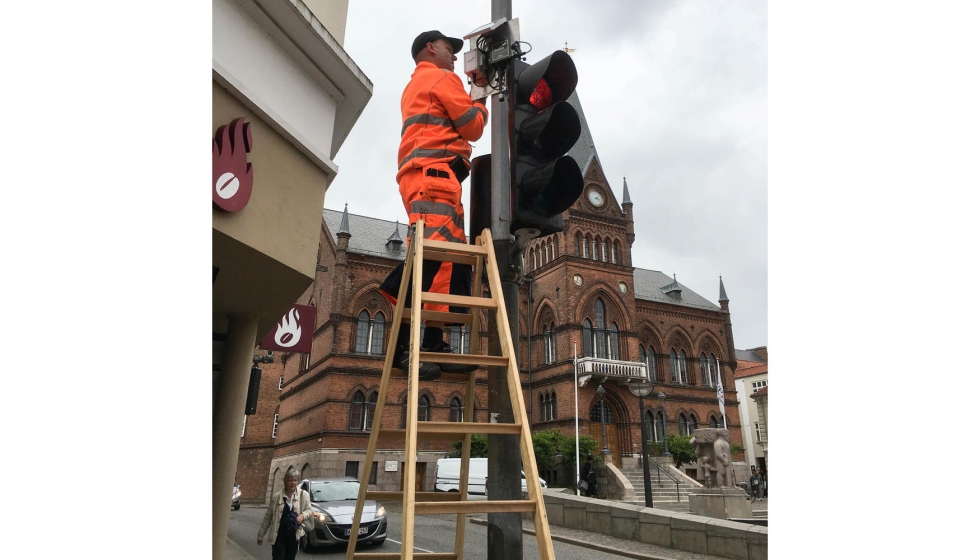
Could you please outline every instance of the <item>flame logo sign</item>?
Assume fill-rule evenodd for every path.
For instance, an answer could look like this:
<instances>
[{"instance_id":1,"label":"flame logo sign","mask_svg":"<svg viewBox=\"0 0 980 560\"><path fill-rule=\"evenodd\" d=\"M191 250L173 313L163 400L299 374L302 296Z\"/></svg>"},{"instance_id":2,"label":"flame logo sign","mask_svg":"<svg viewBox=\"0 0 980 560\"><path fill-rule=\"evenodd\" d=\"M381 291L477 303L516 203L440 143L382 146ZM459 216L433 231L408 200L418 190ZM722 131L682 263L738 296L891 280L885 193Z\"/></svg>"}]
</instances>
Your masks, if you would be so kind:
<instances>
[{"instance_id":1,"label":"flame logo sign","mask_svg":"<svg viewBox=\"0 0 980 560\"><path fill-rule=\"evenodd\" d=\"M277 345L288 348L296 345L300 341L302 329L299 324L299 314L296 309L292 309L284 315L282 320L279 324L276 332L274 336L274 340Z\"/></svg>"},{"instance_id":2,"label":"flame logo sign","mask_svg":"<svg viewBox=\"0 0 980 560\"><path fill-rule=\"evenodd\" d=\"M215 207L225 212L237 212L244 208L249 200L253 184L252 164L248 162L247 155L252 149L251 125L242 117L234 120L229 124L219 127L212 143L212 182L212 200Z\"/></svg>"}]
</instances>

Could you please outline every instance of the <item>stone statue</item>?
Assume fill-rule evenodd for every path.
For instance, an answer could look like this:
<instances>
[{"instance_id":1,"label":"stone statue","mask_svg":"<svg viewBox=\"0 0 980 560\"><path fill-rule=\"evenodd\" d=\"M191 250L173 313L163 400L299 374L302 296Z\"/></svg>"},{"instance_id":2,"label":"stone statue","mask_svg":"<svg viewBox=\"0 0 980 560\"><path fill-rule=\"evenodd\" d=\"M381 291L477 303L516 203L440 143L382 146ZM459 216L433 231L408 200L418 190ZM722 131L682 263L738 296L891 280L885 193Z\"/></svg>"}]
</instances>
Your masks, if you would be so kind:
<instances>
[{"instance_id":1,"label":"stone statue","mask_svg":"<svg viewBox=\"0 0 980 560\"><path fill-rule=\"evenodd\" d=\"M715 486L721 488L733 488L731 464L732 465L730 444L728 440L729 436L729 432L727 429L719 428L714 430L717 435L713 444L714 463L713 468L716 484Z\"/></svg>"},{"instance_id":2,"label":"stone statue","mask_svg":"<svg viewBox=\"0 0 980 560\"><path fill-rule=\"evenodd\" d=\"M705 428L695 430L694 436L690 442L695 448L697 459L697 480L702 481L705 488L733 488L731 468L731 451L728 439L730 432L726 429Z\"/></svg>"}]
</instances>

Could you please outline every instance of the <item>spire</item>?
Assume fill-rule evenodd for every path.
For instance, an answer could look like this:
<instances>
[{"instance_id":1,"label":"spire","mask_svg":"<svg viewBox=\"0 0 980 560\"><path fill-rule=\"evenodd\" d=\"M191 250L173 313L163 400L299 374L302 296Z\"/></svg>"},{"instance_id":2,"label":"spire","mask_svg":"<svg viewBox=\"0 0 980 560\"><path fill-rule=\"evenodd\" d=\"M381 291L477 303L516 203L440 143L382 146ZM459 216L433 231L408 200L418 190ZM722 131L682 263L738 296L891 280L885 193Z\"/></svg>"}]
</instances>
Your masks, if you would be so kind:
<instances>
[{"instance_id":1,"label":"spire","mask_svg":"<svg viewBox=\"0 0 980 560\"><path fill-rule=\"evenodd\" d=\"M351 235L350 231L347 205L345 202L345 208L343 213L341 222L339 228L337 232L338 236L341 234L347 234L347 237Z\"/></svg>"},{"instance_id":2,"label":"spire","mask_svg":"<svg viewBox=\"0 0 980 560\"><path fill-rule=\"evenodd\" d=\"M728 302L729 300L727 296L723 282L721 276L719 276L720 291L719 302Z\"/></svg>"},{"instance_id":3,"label":"spire","mask_svg":"<svg viewBox=\"0 0 980 560\"><path fill-rule=\"evenodd\" d=\"M399 250L401 245L403 244L403 240L400 234L399 229L399 223L396 218L396 222L394 231L388 239L386 243L386 247L390 250Z\"/></svg>"},{"instance_id":4,"label":"spire","mask_svg":"<svg viewBox=\"0 0 980 560\"><path fill-rule=\"evenodd\" d=\"M633 204L630 198L626 180L624 175L623 186L623 200L622 204Z\"/></svg>"}]
</instances>

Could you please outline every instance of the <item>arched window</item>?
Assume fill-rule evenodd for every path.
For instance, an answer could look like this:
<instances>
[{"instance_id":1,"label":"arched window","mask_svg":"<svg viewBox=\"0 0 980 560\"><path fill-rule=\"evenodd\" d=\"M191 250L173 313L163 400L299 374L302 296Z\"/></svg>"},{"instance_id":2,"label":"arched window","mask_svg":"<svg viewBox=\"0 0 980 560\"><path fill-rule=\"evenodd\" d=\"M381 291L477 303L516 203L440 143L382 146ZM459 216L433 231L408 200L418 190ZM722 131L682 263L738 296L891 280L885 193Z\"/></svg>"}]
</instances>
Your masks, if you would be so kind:
<instances>
[{"instance_id":1,"label":"arched window","mask_svg":"<svg viewBox=\"0 0 980 560\"><path fill-rule=\"evenodd\" d=\"M671 347L669 354L669 364L670 368L671 382L677 383L679 378L679 370L678 359L676 351Z\"/></svg>"},{"instance_id":2,"label":"arched window","mask_svg":"<svg viewBox=\"0 0 980 560\"><path fill-rule=\"evenodd\" d=\"M379 311L371 320L367 311L363 309L358 315L356 327L355 340L355 352L379 355L383 355L385 321L383 316Z\"/></svg>"},{"instance_id":3,"label":"arched window","mask_svg":"<svg viewBox=\"0 0 980 560\"><path fill-rule=\"evenodd\" d=\"M657 441L661 441L664 437L667 432L666 416L664 411L660 410L657 414L657 419L655 424L656 428Z\"/></svg>"},{"instance_id":4,"label":"arched window","mask_svg":"<svg viewBox=\"0 0 980 560\"><path fill-rule=\"evenodd\" d=\"M639 346L639 354L640 362L642 363L646 363L646 353L643 345L641 343ZM650 379L649 376L649 370L648 373L648 380Z\"/></svg>"},{"instance_id":5,"label":"arched window","mask_svg":"<svg viewBox=\"0 0 980 560\"><path fill-rule=\"evenodd\" d=\"M598 260L599 257L598 252L598 248L597 239L593 239L591 243L592 256L593 260Z\"/></svg>"},{"instance_id":6,"label":"arched window","mask_svg":"<svg viewBox=\"0 0 980 560\"><path fill-rule=\"evenodd\" d=\"M696 418L693 413L688 416L688 426L687 435L694 435L694 433L697 428L697 422Z\"/></svg>"},{"instance_id":7,"label":"arched window","mask_svg":"<svg viewBox=\"0 0 980 560\"><path fill-rule=\"evenodd\" d=\"M648 369L648 379L651 383L657 380L656 357L655 351L652 345L648 349L646 362Z\"/></svg>"},{"instance_id":8,"label":"arched window","mask_svg":"<svg viewBox=\"0 0 980 560\"><path fill-rule=\"evenodd\" d=\"M448 327L450 338L450 347L453 352L463 354L468 353L470 339L467 325L461 326L456 325Z\"/></svg>"},{"instance_id":9,"label":"arched window","mask_svg":"<svg viewBox=\"0 0 980 560\"><path fill-rule=\"evenodd\" d=\"M463 422L463 417L461 404L458 398L452 397L450 404L450 422Z\"/></svg>"},{"instance_id":10,"label":"arched window","mask_svg":"<svg viewBox=\"0 0 980 560\"><path fill-rule=\"evenodd\" d=\"M595 356L599 358L608 358L608 349L606 337L605 318L605 306L601 298L597 298L595 305L595 316L596 320L594 340L594 346L596 350Z\"/></svg>"},{"instance_id":11,"label":"arched window","mask_svg":"<svg viewBox=\"0 0 980 560\"><path fill-rule=\"evenodd\" d=\"M557 419L557 410L556 399L554 391L549 392L545 391L539 394L540 411L541 421L551 421Z\"/></svg>"},{"instance_id":12,"label":"arched window","mask_svg":"<svg viewBox=\"0 0 980 560\"><path fill-rule=\"evenodd\" d=\"M679 430L681 435L691 435L688 431L688 421L687 417L684 413L680 413L678 419Z\"/></svg>"},{"instance_id":13,"label":"arched window","mask_svg":"<svg viewBox=\"0 0 980 560\"><path fill-rule=\"evenodd\" d=\"M368 398L365 404L364 424L362 429L365 431L369 431L372 429L373 419L378 398L378 392L373 392Z\"/></svg>"},{"instance_id":14,"label":"arched window","mask_svg":"<svg viewBox=\"0 0 980 560\"><path fill-rule=\"evenodd\" d=\"M717 428L721 427L718 421L714 415L712 415L709 420L709 427L712 428Z\"/></svg>"},{"instance_id":15,"label":"arched window","mask_svg":"<svg viewBox=\"0 0 980 560\"><path fill-rule=\"evenodd\" d=\"M602 240L601 245L601 259L603 262L607 262L608 258L608 244L606 240Z\"/></svg>"},{"instance_id":16,"label":"arched window","mask_svg":"<svg viewBox=\"0 0 980 560\"><path fill-rule=\"evenodd\" d=\"M716 387L721 384L720 377L720 372L718 367L718 363L717 359L712 352L709 356L709 362L712 373L712 382L711 386Z\"/></svg>"},{"instance_id":17,"label":"arched window","mask_svg":"<svg viewBox=\"0 0 980 560\"><path fill-rule=\"evenodd\" d=\"M557 361L557 353L556 334L555 327L554 323L551 323L550 328L548 335L550 340L552 362Z\"/></svg>"},{"instance_id":18,"label":"arched window","mask_svg":"<svg viewBox=\"0 0 980 560\"><path fill-rule=\"evenodd\" d=\"M429 421L429 401L424 395L420 395L418 399L418 421ZM402 428L407 427L407 395L402 404Z\"/></svg>"},{"instance_id":19,"label":"arched window","mask_svg":"<svg viewBox=\"0 0 980 560\"><path fill-rule=\"evenodd\" d=\"M581 256L582 252L582 239L581 234L576 233L575 238L575 256Z\"/></svg>"},{"instance_id":20,"label":"arched window","mask_svg":"<svg viewBox=\"0 0 980 560\"><path fill-rule=\"evenodd\" d=\"M586 317L583 327L583 356L588 357L595 357L593 350L593 327L591 321Z\"/></svg>"},{"instance_id":21,"label":"arched window","mask_svg":"<svg viewBox=\"0 0 980 560\"><path fill-rule=\"evenodd\" d=\"M582 238L582 257L589 259L589 253L590 241L587 235L586 237Z\"/></svg>"},{"instance_id":22,"label":"arched window","mask_svg":"<svg viewBox=\"0 0 980 560\"><path fill-rule=\"evenodd\" d=\"M644 434L643 441L659 441L657 437L657 428L653 413L648 410L644 416Z\"/></svg>"},{"instance_id":23,"label":"arched window","mask_svg":"<svg viewBox=\"0 0 980 560\"><path fill-rule=\"evenodd\" d=\"M544 349L543 364L550 364L553 360L553 349L551 345L551 338L549 334L548 326L544 325L546 326L542 326L543 344Z\"/></svg>"},{"instance_id":24,"label":"arched window","mask_svg":"<svg viewBox=\"0 0 980 560\"><path fill-rule=\"evenodd\" d=\"M618 328L615 322L611 324L608 334L609 359L616 360L620 360L619 349Z\"/></svg>"},{"instance_id":25,"label":"arched window","mask_svg":"<svg viewBox=\"0 0 980 560\"><path fill-rule=\"evenodd\" d=\"M555 244L553 238L550 242L551 259L554 260L556 255L555 248Z\"/></svg>"},{"instance_id":26,"label":"arched window","mask_svg":"<svg viewBox=\"0 0 980 560\"><path fill-rule=\"evenodd\" d=\"M551 396L551 420L557 420L557 401L555 392L552 389Z\"/></svg>"},{"instance_id":27,"label":"arched window","mask_svg":"<svg viewBox=\"0 0 980 560\"><path fill-rule=\"evenodd\" d=\"M612 252L612 263L618 263L619 244L618 240L613 243Z\"/></svg>"},{"instance_id":28,"label":"arched window","mask_svg":"<svg viewBox=\"0 0 980 560\"><path fill-rule=\"evenodd\" d=\"M361 430L363 425L364 415L364 395L359 391L353 395L350 407L349 422L349 430Z\"/></svg>"},{"instance_id":29,"label":"arched window","mask_svg":"<svg viewBox=\"0 0 980 560\"><path fill-rule=\"evenodd\" d=\"M681 350L678 357L678 361L679 383L684 384L688 383L686 367L687 357L685 351Z\"/></svg>"},{"instance_id":30,"label":"arched window","mask_svg":"<svg viewBox=\"0 0 980 560\"><path fill-rule=\"evenodd\" d=\"M540 417L541 421L545 421L548 420L548 405L546 401L544 392L539 393Z\"/></svg>"},{"instance_id":31,"label":"arched window","mask_svg":"<svg viewBox=\"0 0 980 560\"><path fill-rule=\"evenodd\" d=\"M710 359L703 351L700 356L700 366L703 385L707 387L715 387L717 378L716 373L716 362L712 353Z\"/></svg>"}]
</instances>

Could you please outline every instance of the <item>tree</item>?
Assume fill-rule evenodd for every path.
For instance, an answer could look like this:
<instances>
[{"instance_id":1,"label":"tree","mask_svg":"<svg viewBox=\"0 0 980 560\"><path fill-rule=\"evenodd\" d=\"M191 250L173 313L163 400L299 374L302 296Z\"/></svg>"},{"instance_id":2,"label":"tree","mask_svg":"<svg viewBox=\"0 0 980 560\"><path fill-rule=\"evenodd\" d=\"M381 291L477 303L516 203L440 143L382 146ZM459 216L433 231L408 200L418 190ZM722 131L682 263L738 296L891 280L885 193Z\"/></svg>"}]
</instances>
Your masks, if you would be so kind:
<instances>
[{"instance_id":1,"label":"tree","mask_svg":"<svg viewBox=\"0 0 980 560\"><path fill-rule=\"evenodd\" d=\"M471 449L470 458L484 458L488 457L487 450L487 436L482 434L472 434L471 439ZM452 442L453 451L450 451L447 456L450 458L460 458L462 453L462 440Z\"/></svg>"},{"instance_id":2,"label":"tree","mask_svg":"<svg viewBox=\"0 0 980 560\"><path fill-rule=\"evenodd\" d=\"M679 467L683 463L696 463L697 457L694 447L690 442L691 436L687 435L672 434L668 434L668 440L669 450L673 457L675 466ZM649 455L658 456L663 454L663 442L650 442L648 446Z\"/></svg>"}]
</instances>

